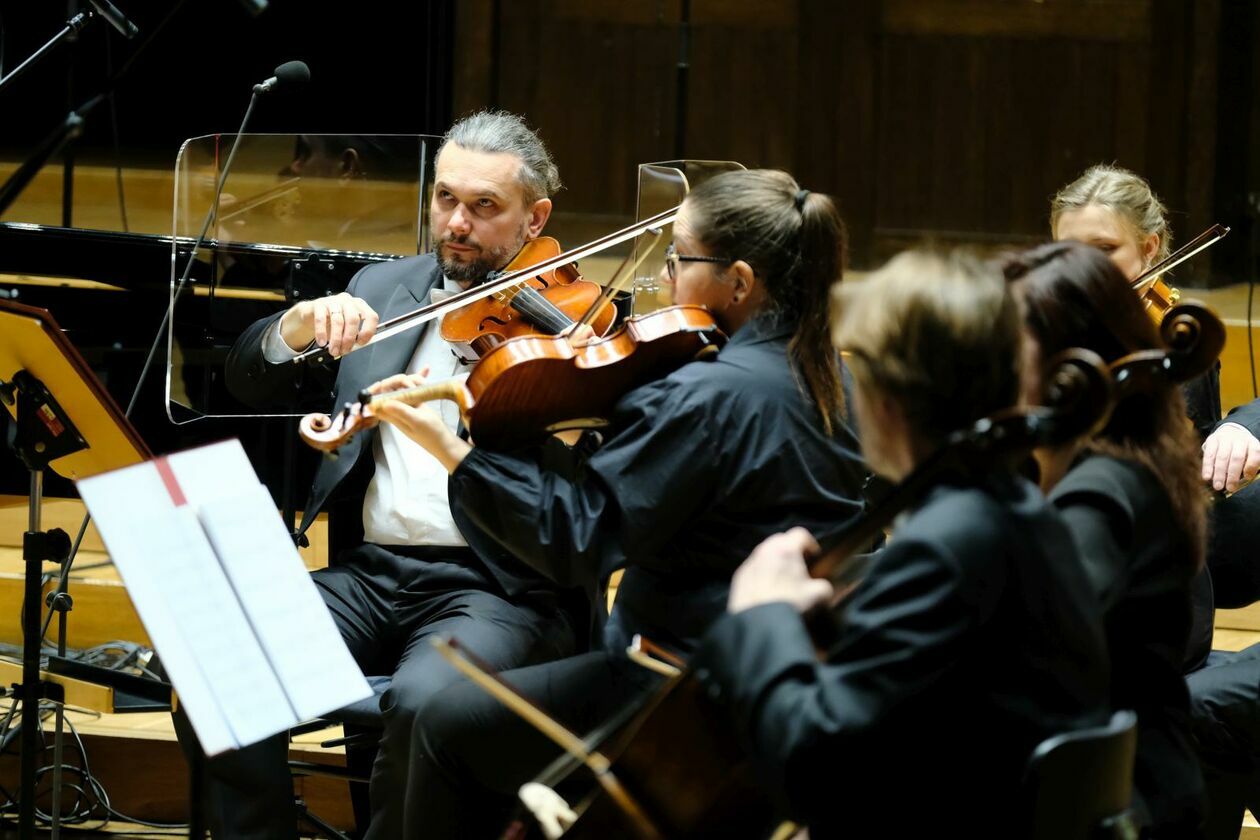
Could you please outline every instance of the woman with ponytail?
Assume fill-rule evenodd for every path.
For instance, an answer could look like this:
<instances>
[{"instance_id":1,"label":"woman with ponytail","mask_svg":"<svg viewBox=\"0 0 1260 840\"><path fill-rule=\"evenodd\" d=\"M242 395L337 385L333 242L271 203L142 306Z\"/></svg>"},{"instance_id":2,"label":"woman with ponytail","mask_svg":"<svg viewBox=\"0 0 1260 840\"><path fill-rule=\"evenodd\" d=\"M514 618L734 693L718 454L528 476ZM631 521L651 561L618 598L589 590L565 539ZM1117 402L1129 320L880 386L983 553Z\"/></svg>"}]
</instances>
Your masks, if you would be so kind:
<instances>
[{"instance_id":1,"label":"woman with ponytail","mask_svg":"<svg viewBox=\"0 0 1260 840\"><path fill-rule=\"evenodd\" d=\"M831 198L804 190L782 171L743 171L718 175L688 195L676 220L663 278L677 303L706 306L730 340L714 359L693 362L622 397L601 445L575 472L549 470L539 451L495 451L457 439L431 410L392 403L380 414L436 456L451 471L450 496L462 530L477 551L506 550L562 585L597 591L615 570L626 569L611 614L591 653L505 673L507 682L577 732L595 727L660 680L625 657L626 645L639 633L686 656L711 622L724 612L731 572L763 538L802 523L825 540L858 513L866 471L845 411L838 357L829 341L828 290L842 277L844 227ZM502 826L515 792L559 753L546 739L474 685L457 684L435 695L418 713L414 744L422 770L408 785L408 836L493 836ZM396 378L384 387L411 384L412 379Z\"/></svg>"}]
</instances>

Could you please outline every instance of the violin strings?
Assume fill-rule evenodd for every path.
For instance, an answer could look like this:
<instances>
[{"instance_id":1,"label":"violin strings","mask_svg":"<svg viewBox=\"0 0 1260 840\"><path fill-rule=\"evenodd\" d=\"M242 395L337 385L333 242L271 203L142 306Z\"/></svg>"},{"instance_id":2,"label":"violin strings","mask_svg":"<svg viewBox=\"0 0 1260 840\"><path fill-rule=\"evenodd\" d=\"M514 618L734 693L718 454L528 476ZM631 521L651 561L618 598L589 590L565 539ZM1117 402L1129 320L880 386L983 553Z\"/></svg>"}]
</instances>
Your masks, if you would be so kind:
<instances>
[{"instance_id":1,"label":"violin strings","mask_svg":"<svg viewBox=\"0 0 1260 840\"><path fill-rule=\"evenodd\" d=\"M551 332L557 334L570 327L574 322L537 290L530 286L524 286L512 299L511 306L538 326Z\"/></svg>"}]
</instances>

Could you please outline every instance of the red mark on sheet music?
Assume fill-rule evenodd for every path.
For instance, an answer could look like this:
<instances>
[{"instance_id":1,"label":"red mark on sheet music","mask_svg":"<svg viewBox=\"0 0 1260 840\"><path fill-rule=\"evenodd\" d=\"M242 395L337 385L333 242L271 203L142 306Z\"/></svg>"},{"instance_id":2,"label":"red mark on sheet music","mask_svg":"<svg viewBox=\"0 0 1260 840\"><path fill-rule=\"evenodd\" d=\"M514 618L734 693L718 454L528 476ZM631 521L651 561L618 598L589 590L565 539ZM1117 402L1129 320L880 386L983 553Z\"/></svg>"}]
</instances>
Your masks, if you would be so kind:
<instances>
[{"instance_id":1,"label":"red mark on sheet music","mask_svg":"<svg viewBox=\"0 0 1260 840\"><path fill-rule=\"evenodd\" d=\"M182 506L186 504L186 500L166 457L157 457L153 462L159 473L168 492L176 506Z\"/></svg>"}]
</instances>

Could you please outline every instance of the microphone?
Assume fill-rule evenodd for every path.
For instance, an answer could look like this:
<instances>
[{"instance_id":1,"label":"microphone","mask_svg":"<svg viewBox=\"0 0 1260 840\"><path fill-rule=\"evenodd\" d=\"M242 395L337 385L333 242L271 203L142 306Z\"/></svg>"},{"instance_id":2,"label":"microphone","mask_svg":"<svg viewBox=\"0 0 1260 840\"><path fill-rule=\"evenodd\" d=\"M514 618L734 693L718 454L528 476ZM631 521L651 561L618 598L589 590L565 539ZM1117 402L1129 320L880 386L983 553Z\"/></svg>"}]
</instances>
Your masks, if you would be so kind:
<instances>
[{"instance_id":1,"label":"microphone","mask_svg":"<svg viewBox=\"0 0 1260 840\"><path fill-rule=\"evenodd\" d=\"M89 0L96 14L104 19L126 39L132 39L138 34L139 29L123 15L123 13L108 0Z\"/></svg>"},{"instance_id":2,"label":"microphone","mask_svg":"<svg viewBox=\"0 0 1260 840\"><path fill-rule=\"evenodd\" d=\"M310 78L310 71L306 63L299 61L288 61L275 69L275 75L261 83L255 85L253 89L256 94L264 94L276 90L299 85L308 82Z\"/></svg>"}]
</instances>

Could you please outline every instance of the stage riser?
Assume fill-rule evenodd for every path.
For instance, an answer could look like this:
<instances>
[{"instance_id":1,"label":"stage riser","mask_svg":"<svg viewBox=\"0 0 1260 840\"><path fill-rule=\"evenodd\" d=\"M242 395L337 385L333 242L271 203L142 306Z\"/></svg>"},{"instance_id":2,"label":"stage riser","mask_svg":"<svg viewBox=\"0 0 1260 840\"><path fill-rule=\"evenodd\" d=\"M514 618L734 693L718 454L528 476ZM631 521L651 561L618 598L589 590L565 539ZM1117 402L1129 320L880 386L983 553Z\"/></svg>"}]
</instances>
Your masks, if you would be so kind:
<instances>
[{"instance_id":1,"label":"stage riser","mask_svg":"<svg viewBox=\"0 0 1260 840\"><path fill-rule=\"evenodd\" d=\"M105 789L114 809L135 818L163 822L185 822L188 817L188 769L178 744L173 741L94 735L82 736L92 772ZM343 831L353 829L353 818L346 781L310 775L295 779L295 792L304 800L311 811ZM15 754L0 757L0 783L6 790L15 790L18 782L18 758ZM306 753L293 753L294 758L306 761L337 761L339 757Z\"/></svg>"}]
</instances>

